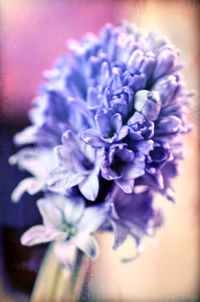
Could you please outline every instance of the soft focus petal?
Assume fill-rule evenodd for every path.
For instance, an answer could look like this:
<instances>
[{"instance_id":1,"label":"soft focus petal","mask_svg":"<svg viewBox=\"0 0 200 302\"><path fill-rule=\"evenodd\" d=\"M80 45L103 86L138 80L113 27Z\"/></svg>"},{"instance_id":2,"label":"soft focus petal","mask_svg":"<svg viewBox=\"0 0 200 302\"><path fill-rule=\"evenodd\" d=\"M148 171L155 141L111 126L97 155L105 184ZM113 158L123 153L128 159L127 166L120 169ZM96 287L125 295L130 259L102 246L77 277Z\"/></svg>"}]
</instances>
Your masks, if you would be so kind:
<instances>
[{"instance_id":1,"label":"soft focus petal","mask_svg":"<svg viewBox=\"0 0 200 302\"><path fill-rule=\"evenodd\" d=\"M77 145L78 147L78 142L76 136L73 132L72 130L67 130L62 136L62 141L63 145L67 147L68 149L72 150L76 149Z\"/></svg>"},{"instance_id":2,"label":"soft focus petal","mask_svg":"<svg viewBox=\"0 0 200 302\"><path fill-rule=\"evenodd\" d=\"M19 146L21 145L30 144L34 143L35 142L35 138L36 132L37 130L35 126L30 126L26 128L25 129L18 133L14 136L14 143Z\"/></svg>"},{"instance_id":3,"label":"soft focus petal","mask_svg":"<svg viewBox=\"0 0 200 302\"><path fill-rule=\"evenodd\" d=\"M66 201L63 209L65 221L69 224L76 224L81 218L84 212L85 204L84 200L80 197L78 196L76 197L70 198L66 198Z\"/></svg>"},{"instance_id":4,"label":"soft focus petal","mask_svg":"<svg viewBox=\"0 0 200 302\"><path fill-rule=\"evenodd\" d=\"M94 147L100 147L104 146L104 144L100 139L98 136L97 130L96 132L94 129L88 129L86 130L82 133L82 137L84 141Z\"/></svg>"},{"instance_id":5,"label":"soft focus petal","mask_svg":"<svg viewBox=\"0 0 200 302\"><path fill-rule=\"evenodd\" d=\"M128 234L128 232L127 228L126 228L119 224L121 223L116 223L118 222L114 220L112 221L111 221L113 229L114 235L114 242L113 249L117 249L126 239Z\"/></svg>"},{"instance_id":6,"label":"soft focus petal","mask_svg":"<svg viewBox=\"0 0 200 302\"><path fill-rule=\"evenodd\" d=\"M44 225L53 225L58 228L62 223L63 219L62 216L62 212L54 205L53 200L43 199L41 199L37 201L37 205L42 216Z\"/></svg>"},{"instance_id":7,"label":"soft focus petal","mask_svg":"<svg viewBox=\"0 0 200 302\"><path fill-rule=\"evenodd\" d=\"M66 236L65 234L61 232L56 230L57 229L47 228L46 226L40 225L38 225L31 228L24 233L21 238L21 243L24 245L28 246L32 246L37 244L51 242L49 241L56 240L63 240L67 237Z\"/></svg>"},{"instance_id":8,"label":"soft focus petal","mask_svg":"<svg viewBox=\"0 0 200 302\"><path fill-rule=\"evenodd\" d=\"M20 239L22 244L27 246L31 246L37 244L47 242L50 240L46 238L45 237L46 231L46 227L42 225L38 225L31 228L22 235L21 239Z\"/></svg>"},{"instance_id":9,"label":"soft focus petal","mask_svg":"<svg viewBox=\"0 0 200 302\"><path fill-rule=\"evenodd\" d=\"M32 177L30 177L21 181L18 185L14 190L12 193L11 198L13 202L18 202L21 198L24 193L27 192L32 195L36 193L42 189L44 185L44 181L38 180Z\"/></svg>"},{"instance_id":10,"label":"soft focus petal","mask_svg":"<svg viewBox=\"0 0 200 302\"><path fill-rule=\"evenodd\" d=\"M92 259L96 258L97 257L99 253L99 249L96 241L94 237L91 235L83 233L81 233L73 239L73 243L81 250L85 253Z\"/></svg>"},{"instance_id":11,"label":"soft focus petal","mask_svg":"<svg viewBox=\"0 0 200 302\"><path fill-rule=\"evenodd\" d=\"M67 269L71 270L73 267L74 260L75 256L76 249L74 245L69 242L56 242L54 245L54 251L57 258L60 263Z\"/></svg>"},{"instance_id":12,"label":"soft focus petal","mask_svg":"<svg viewBox=\"0 0 200 302\"><path fill-rule=\"evenodd\" d=\"M51 189L52 190L56 192L63 191L63 189L67 189L77 185L78 184L85 178L85 175L81 174L80 173L73 170L69 170L65 167L60 166L51 172L47 179L47 183L48 185Z\"/></svg>"},{"instance_id":13,"label":"soft focus petal","mask_svg":"<svg viewBox=\"0 0 200 302\"><path fill-rule=\"evenodd\" d=\"M97 230L106 219L107 218L109 214L111 209L111 204L110 206L109 202L104 202L103 204L99 204L94 206L90 206L86 208L84 214L79 222L77 227L78 227L79 232L82 232L91 233Z\"/></svg>"},{"instance_id":14,"label":"soft focus petal","mask_svg":"<svg viewBox=\"0 0 200 302\"><path fill-rule=\"evenodd\" d=\"M115 182L125 193L129 194L133 192L134 184L134 179L126 179L120 178L122 179L116 179Z\"/></svg>"},{"instance_id":15,"label":"soft focus petal","mask_svg":"<svg viewBox=\"0 0 200 302\"><path fill-rule=\"evenodd\" d=\"M159 120L156 126L156 134L162 135L169 134L175 134L180 129L181 121L178 117L171 115L172 116L165 117Z\"/></svg>"}]
</instances>

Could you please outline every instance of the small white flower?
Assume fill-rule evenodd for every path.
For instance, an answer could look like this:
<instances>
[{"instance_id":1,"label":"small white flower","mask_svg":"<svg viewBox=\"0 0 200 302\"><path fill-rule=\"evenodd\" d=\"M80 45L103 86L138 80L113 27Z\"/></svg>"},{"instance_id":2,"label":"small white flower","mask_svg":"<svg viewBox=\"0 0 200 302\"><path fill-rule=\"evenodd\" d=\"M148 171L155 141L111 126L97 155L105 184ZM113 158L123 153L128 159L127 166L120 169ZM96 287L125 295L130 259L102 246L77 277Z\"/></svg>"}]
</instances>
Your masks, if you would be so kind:
<instances>
[{"instance_id":1,"label":"small white flower","mask_svg":"<svg viewBox=\"0 0 200 302\"><path fill-rule=\"evenodd\" d=\"M73 252L76 246L78 248L88 255L92 259L98 255L98 246L96 240L91 234L100 227L107 217L111 208L106 202L100 205L85 207L84 199L77 197L70 198L70 199L60 195L54 195L49 197L46 199L40 199L37 203L38 207L43 219L43 225L38 225L34 226L24 233L21 238L21 242L23 245L30 246L37 244L55 241L54 249L57 257L60 262L67 267L71 267L73 258Z\"/></svg>"}]
</instances>

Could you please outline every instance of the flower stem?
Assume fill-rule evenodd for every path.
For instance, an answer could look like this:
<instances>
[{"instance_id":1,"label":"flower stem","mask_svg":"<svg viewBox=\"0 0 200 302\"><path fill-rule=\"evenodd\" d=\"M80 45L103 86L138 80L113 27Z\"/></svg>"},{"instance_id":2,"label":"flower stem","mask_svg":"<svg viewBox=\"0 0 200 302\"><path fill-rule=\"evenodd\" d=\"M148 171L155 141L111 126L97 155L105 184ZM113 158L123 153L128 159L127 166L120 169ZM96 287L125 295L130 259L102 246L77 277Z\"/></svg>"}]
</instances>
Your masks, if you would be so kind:
<instances>
[{"instance_id":1,"label":"flower stem","mask_svg":"<svg viewBox=\"0 0 200 302\"><path fill-rule=\"evenodd\" d=\"M77 250L76 254L73 268L71 272L67 270L59 264L55 256L51 245L45 257L44 261L42 265L35 283L30 302L74 302L79 300L83 285L86 273L88 268L89 262L82 252Z\"/></svg>"}]
</instances>

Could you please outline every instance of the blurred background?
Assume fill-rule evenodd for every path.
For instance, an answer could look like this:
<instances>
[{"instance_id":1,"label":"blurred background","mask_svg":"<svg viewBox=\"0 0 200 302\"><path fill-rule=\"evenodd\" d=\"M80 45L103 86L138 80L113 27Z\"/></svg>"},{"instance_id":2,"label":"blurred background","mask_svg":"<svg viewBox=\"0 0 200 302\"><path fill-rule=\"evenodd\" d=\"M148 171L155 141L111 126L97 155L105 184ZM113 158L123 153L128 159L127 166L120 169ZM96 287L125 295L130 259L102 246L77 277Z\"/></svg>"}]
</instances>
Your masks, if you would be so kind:
<instances>
[{"instance_id":1,"label":"blurred background","mask_svg":"<svg viewBox=\"0 0 200 302\"><path fill-rule=\"evenodd\" d=\"M103 301L174 301L186 299L190 301L199 295L199 199L199 135L198 131L200 68L199 55L200 45L199 40L200 6L199 1L185 0L148 0L95 1L89 0L74 1L50 0L26 0L4 0L0 1L1 27L0 33L1 37L0 55L1 61L1 91L0 106L1 148L0 229L0 302L7 301L28 301L34 282L35 278L47 246L28 248L20 246L19 239L23 231L34 224L38 223L41 219L35 206L35 201L38 196L31 198L26 193L19 204L13 204L10 199L10 194L19 181L25 176L26 172L18 171L16 167L9 167L7 161L9 156L17 150L12 143L12 136L28 124L27 112L31 105L33 98L37 95L38 85L43 82L42 75L43 71L50 68L57 57L63 53L67 53L66 42L70 38L79 39L87 32L97 33L106 22L116 24L124 19L149 30L157 29L166 34L181 52L182 61L184 65L184 75L187 88L194 89L196 93L191 103L191 108L188 118L193 124L194 129L185 139L186 150L185 159L181 164L180 175L175 182L175 188L177 195L177 204L174 205L159 197L156 202L161 203L166 211L166 222L157 235L158 240L145 242L146 249L143 255L134 262L127 264L122 264L119 260L122 255L129 255L131 246L129 242L118 252L112 252L113 237L108 234L98 236L101 252L99 258L94 261L92 268L92 280L90 286L101 293Z\"/></svg>"}]
</instances>

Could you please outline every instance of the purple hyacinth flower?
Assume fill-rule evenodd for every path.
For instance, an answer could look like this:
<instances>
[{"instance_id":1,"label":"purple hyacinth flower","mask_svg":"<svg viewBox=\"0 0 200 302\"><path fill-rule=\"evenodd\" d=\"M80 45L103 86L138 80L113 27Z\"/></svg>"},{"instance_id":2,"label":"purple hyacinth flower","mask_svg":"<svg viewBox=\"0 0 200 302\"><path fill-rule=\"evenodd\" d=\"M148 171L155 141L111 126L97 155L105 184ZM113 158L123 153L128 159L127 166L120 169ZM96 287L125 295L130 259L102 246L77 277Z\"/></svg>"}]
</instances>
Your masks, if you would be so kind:
<instances>
[{"instance_id":1,"label":"purple hyacinth flower","mask_svg":"<svg viewBox=\"0 0 200 302\"><path fill-rule=\"evenodd\" d=\"M16 163L34 176L22 181L12 194L13 201L17 201L26 190L31 195L41 190L45 197L37 203L43 218L43 225L32 228L23 235L22 242L28 245L55 240L55 252L63 264L70 267L75 246L84 251L91 257L97 253L96 244L90 233L99 228L114 231L115 237L114 249L122 244L128 235L134 237L138 247L144 235L152 235L162 222L162 213L154 208L153 197L158 192L174 202L173 179L177 174L179 162L182 158L182 149L181 136L190 129L185 118L185 111L190 93L185 90L180 70L180 52L162 35L154 32L147 34L125 22L115 26L107 24L97 36L88 33L80 42L70 41L69 46L71 53L70 58L62 57L56 62L53 68L45 73L46 82L41 88L29 115L32 125L15 136L14 140L17 145L33 144L38 156L28 157L27 149L23 149L10 159L11 164Z\"/></svg>"},{"instance_id":2,"label":"purple hyacinth flower","mask_svg":"<svg viewBox=\"0 0 200 302\"><path fill-rule=\"evenodd\" d=\"M113 248L116 249L124 242L128 235L130 235L136 240L136 244L139 245L143 236L147 235L152 236L157 228L163 223L162 215L159 209L153 209L153 197L152 193L148 190L138 194L134 193L130 194L125 194L121 189L117 189L114 196L113 201L113 210L111 218L112 223L114 230L115 238L115 242Z\"/></svg>"},{"instance_id":3,"label":"purple hyacinth flower","mask_svg":"<svg viewBox=\"0 0 200 302\"><path fill-rule=\"evenodd\" d=\"M132 140L136 140L151 139L154 134L154 123L151 121L147 121L144 116L140 113L136 111L133 115L128 121L127 123L130 127L129 128L129 136L130 136Z\"/></svg>"},{"instance_id":4,"label":"purple hyacinth flower","mask_svg":"<svg viewBox=\"0 0 200 302\"><path fill-rule=\"evenodd\" d=\"M146 158L146 171L149 173L155 174L156 173L160 170L162 166L166 164L166 162L172 160L173 158L171 157L169 145L167 144L163 144L155 143L153 148L154 149L150 151Z\"/></svg>"},{"instance_id":5,"label":"purple hyacinth flower","mask_svg":"<svg viewBox=\"0 0 200 302\"><path fill-rule=\"evenodd\" d=\"M107 144L111 144L118 141L122 140L128 133L128 128L127 126L123 126L122 121L122 117L119 113L115 113L112 109L106 109L101 109L96 113L95 117L96 125L97 129L90 129L86 130L82 133L82 137L84 141L94 147L102 147L106 145Z\"/></svg>"},{"instance_id":6,"label":"purple hyacinth flower","mask_svg":"<svg viewBox=\"0 0 200 302\"><path fill-rule=\"evenodd\" d=\"M126 144L117 144L110 147L108 158L103 161L101 168L101 172L103 177L108 180L114 180L117 185L126 193L132 193L134 186L134 179L144 174L145 164L145 157L140 154L136 154L131 150L127 149Z\"/></svg>"},{"instance_id":7,"label":"purple hyacinth flower","mask_svg":"<svg viewBox=\"0 0 200 302\"><path fill-rule=\"evenodd\" d=\"M101 164L103 160L103 152L100 150L94 150L91 146L79 141L75 134L70 130L69 130L63 134L62 139L63 144L56 147L55 150L59 159L60 165L51 172L48 178L48 184L50 189L55 192L63 192L63 189L68 189L74 186L78 185L80 191L86 199L93 201L95 200L98 194L99 188L99 173Z\"/></svg>"}]
</instances>

